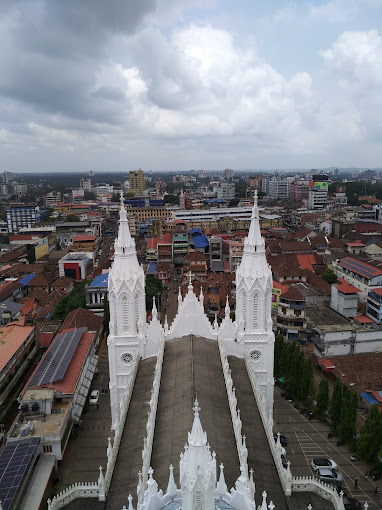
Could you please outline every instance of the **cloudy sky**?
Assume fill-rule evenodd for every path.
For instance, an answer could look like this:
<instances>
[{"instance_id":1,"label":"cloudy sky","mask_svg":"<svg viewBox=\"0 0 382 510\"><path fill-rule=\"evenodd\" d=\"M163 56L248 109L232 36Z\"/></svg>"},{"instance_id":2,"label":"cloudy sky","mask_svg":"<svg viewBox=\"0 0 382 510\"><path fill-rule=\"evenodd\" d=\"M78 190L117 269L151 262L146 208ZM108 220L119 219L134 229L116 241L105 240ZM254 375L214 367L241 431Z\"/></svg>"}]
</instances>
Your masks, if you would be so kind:
<instances>
[{"instance_id":1,"label":"cloudy sky","mask_svg":"<svg viewBox=\"0 0 382 510\"><path fill-rule=\"evenodd\" d=\"M0 171L123 171L140 167L145 170L225 169L262 169L382 166L382 0L285 1L268 0L0 0Z\"/></svg>"}]
</instances>

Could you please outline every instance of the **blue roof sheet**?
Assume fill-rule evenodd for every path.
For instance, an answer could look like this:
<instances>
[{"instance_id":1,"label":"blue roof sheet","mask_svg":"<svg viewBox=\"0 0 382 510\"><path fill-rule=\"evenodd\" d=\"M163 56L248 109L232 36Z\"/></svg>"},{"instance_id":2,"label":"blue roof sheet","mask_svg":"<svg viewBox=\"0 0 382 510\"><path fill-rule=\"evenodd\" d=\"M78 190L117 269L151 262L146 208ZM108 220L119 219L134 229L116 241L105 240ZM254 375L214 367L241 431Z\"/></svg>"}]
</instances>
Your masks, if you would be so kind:
<instances>
[{"instance_id":1,"label":"blue roof sheet","mask_svg":"<svg viewBox=\"0 0 382 510\"><path fill-rule=\"evenodd\" d=\"M207 238L205 234L199 229L190 229L190 234L192 238L193 244L194 244L196 248L204 248L209 246L209 243Z\"/></svg>"},{"instance_id":2,"label":"blue roof sheet","mask_svg":"<svg viewBox=\"0 0 382 510\"><path fill-rule=\"evenodd\" d=\"M98 275L89 286L90 288L95 287L107 287L108 285L108 279L109 273L103 273L105 274Z\"/></svg>"},{"instance_id":3,"label":"blue roof sheet","mask_svg":"<svg viewBox=\"0 0 382 510\"><path fill-rule=\"evenodd\" d=\"M35 273L31 273L22 278L19 282L19 284L24 286L28 284L36 275Z\"/></svg>"},{"instance_id":4,"label":"blue roof sheet","mask_svg":"<svg viewBox=\"0 0 382 510\"><path fill-rule=\"evenodd\" d=\"M152 263L149 263L147 270L147 274L153 274L155 272L156 266L157 264L154 262L150 262Z\"/></svg>"},{"instance_id":5,"label":"blue roof sheet","mask_svg":"<svg viewBox=\"0 0 382 510\"><path fill-rule=\"evenodd\" d=\"M376 404L379 402L373 397L375 396L368 394L370 393L364 392L360 394L362 398L368 402L372 405Z\"/></svg>"}]
</instances>

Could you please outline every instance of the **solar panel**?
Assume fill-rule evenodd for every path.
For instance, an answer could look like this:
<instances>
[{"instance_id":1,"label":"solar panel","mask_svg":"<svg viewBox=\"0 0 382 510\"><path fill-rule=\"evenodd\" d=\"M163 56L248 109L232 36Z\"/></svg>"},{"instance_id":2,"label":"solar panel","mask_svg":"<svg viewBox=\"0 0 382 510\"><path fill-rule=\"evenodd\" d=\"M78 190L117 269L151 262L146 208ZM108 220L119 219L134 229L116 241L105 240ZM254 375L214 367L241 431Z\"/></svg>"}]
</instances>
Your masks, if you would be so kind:
<instances>
[{"instance_id":1,"label":"solar panel","mask_svg":"<svg viewBox=\"0 0 382 510\"><path fill-rule=\"evenodd\" d=\"M23 439L8 442L4 449L0 454L0 498L4 510L8 510L15 503L14 499L19 493L19 487L29 470L32 466L36 455L40 439L38 436L33 438Z\"/></svg>"},{"instance_id":2,"label":"solar panel","mask_svg":"<svg viewBox=\"0 0 382 510\"><path fill-rule=\"evenodd\" d=\"M40 386L61 380L64 376L69 365L83 333L87 328L83 327L62 334L57 337L36 371L29 383L28 387Z\"/></svg>"}]
</instances>

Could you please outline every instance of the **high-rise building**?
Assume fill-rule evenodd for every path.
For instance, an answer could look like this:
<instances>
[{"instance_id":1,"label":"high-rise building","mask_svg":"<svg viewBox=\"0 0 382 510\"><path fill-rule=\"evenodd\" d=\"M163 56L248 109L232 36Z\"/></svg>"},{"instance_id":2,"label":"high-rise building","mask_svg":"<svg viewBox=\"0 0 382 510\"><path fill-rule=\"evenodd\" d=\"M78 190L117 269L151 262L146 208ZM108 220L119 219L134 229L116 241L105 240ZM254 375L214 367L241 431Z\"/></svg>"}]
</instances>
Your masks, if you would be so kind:
<instances>
[{"instance_id":1,"label":"high-rise building","mask_svg":"<svg viewBox=\"0 0 382 510\"><path fill-rule=\"evenodd\" d=\"M136 171L130 171L129 174L129 184L130 184L129 188L130 192L134 193L135 194L142 194L145 188L144 172L140 169Z\"/></svg>"},{"instance_id":2,"label":"high-rise building","mask_svg":"<svg viewBox=\"0 0 382 510\"><path fill-rule=\"evenodd\" d=\"M225 179L228 179L233 177L235 173L236 172L232 169L230 169L226 168L223 172L223 175Z\"/></svg>"},{"instance_id":3,"label":"high-rise building","mask_svg":"<svg viewBox=\"0 0 382 510\"><path fill-rule=\"evenodd\" d=\"M41 216L41 212L39 208L36 204L10 204L6 209L6 218L9 232L18 232L20 228L27 227L32 227L36 222L40 221Z\"/></svg>"},{"instance_id":4,"label":"high-rise building","mask_svg":"<svg viewBox=\"0 0 382 510\"><path fill-rule=\"evenodd\" d=\"M279 177L272 177L269 182L269 191L268 193L270 197L280 200L288 200L290 197L290 186L293 179L288 177L286 179L282 179Z\"/></svg>"},{"instance_id":5,"label":"high-rise building","mask_svg":"<svg viewBox=\"0 0 382 510\"><path fill-rule=\"evenodd\" d=\"M234 199L235 197L235 184L233 183L226 182L222 182L218 188L217 191L217 198L221 200L224 200L229 201Z\"/></svg>"}]
</instances>

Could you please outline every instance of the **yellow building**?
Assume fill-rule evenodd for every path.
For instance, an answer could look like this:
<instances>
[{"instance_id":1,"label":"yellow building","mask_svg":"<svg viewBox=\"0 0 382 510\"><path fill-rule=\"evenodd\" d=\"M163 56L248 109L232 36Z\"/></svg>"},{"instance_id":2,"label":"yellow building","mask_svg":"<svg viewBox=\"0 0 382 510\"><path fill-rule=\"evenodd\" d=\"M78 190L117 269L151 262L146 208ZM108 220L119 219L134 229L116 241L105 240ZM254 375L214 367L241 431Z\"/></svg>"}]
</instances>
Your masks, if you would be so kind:
<instances>
[{"instance_id":1,"label":"yellow building","mask_svg":"<svg viewBox=\"0 0 382 510\"><path fill-rule=\"evenodd\" d=\"M129 190L131 193L138 194L143 193L143 192L145 188L144 173L141 169L137 171L130 171L129 174Z\"/></svg>"}]
</instances>

